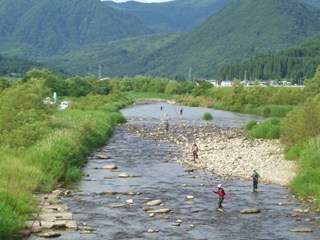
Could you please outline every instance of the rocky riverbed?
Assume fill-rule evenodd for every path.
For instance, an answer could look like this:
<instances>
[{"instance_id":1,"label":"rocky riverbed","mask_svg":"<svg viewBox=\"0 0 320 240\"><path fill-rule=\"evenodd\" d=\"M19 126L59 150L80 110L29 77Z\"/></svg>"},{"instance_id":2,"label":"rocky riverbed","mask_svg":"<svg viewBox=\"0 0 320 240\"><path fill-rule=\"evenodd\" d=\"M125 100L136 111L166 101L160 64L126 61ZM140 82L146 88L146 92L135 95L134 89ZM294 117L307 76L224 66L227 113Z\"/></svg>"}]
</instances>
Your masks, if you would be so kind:
<instances>
[{"instance_id":1,"label":"rocky riverbed","mask_svg":"<svg viewBox=\"0 0 320 240\"><path fill-rule=\"evenodd\" d=\"M193 165L194 167L207 169L216 175L228 178L237 178L245 180L250 179L253 169L257 170L261 176L260 181L266 183L279 184L285 187L295 175L297 167L294 161L284 160L283 148L278 140L252 139L246 138L244 131L240 128L223 128L209 123L203 126L192 126L181 123L173 124L172 123L168 132L161 124L157 127L146 125L140 125L129 123L124 125L128 131L140 134L145 137L163 141L172 141L178 146L184 159L178 160L179 163ZM199 159L194 163L191 149L194 142L199 146Z\"/></svg>"}]
</instances>

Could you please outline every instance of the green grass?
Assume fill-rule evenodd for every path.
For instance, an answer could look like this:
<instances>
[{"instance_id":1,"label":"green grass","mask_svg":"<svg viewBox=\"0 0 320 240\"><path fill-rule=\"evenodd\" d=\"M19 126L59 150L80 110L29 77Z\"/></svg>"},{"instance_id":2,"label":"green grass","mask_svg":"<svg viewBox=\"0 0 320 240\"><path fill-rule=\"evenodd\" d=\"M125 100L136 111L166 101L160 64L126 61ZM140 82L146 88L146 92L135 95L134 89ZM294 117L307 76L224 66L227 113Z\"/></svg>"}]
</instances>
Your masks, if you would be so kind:
<instances>
[{"instance_id":1,"label":"green grass","mask_svg":"<svg viewBox=\"0 0 320 240\"><path fill-rule=\"evenodd\" d=\"M245 130L250 130L257 126L258 124L256 120L250 120L244 127Z\"/></svg>"},{"instance_id":2,"label":"green grass","mask_svg":"<svg viewBox=\"0 0 320 240\"><path fill-rule=\"evenodd\" d=\"M292 151L297 151L298 147L300 158L299 156L298 164L299 168L297 176L291 181L290 186L293 192L297 194L307 200L311 197L314 201L313 202L314 206L318 208L320 207L320 184L319 186L320 180L320 138L318 137L310 140L307 144L300 145L295 147Z\"/></svg>"},{"instance_id":3,"label":"green grass","mask_svg":"<svg viewBox=\"0 0 320 240\"><path fill-rule=\"evenodd\" d=\"M67 110L55 112L51 117L51 121L49 125L49 133L29 147L20 150L7 148L9 147L0 146L0 180L1 184L0 189L0 239L13 239L17 231L21 229L24 223L31 215L31 213L36 212L34 201L33 193L38 192L48 192L59 183L64 185L71 184L78 180L82 175L81 170L87 155L95 148L105 143L112 133L114 124L118 122L125 122L124 118L118 111L120 107L129 103L129 100L121 96L88 96L88 98L78 99L78 102L71 108ZM86 104L85 110L80 109ZM119 102L114 102L116 98Z\"/></svg>"},{"instance_id":4,"label":"green grass","mask_svg":"<svg viewBox=\"0 0 320 240\"><path fill-rule=\"evenodd\" d=\"M249 124L253 125L251 129L247 132L247 136L251 138L255 138L274 139L278 139L280 136L280 119L276 118L272 118L260 124L254 125L251 123Z\"/></svg>"}]
</instances>

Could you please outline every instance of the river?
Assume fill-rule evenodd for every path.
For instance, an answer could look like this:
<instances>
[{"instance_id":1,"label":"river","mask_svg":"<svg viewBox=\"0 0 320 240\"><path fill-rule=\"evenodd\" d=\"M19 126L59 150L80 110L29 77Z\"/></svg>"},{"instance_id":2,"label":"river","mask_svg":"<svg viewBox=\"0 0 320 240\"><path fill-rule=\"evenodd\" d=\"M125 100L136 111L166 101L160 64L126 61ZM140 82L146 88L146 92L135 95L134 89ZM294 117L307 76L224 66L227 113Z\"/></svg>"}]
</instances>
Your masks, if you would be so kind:
<instances>
[{"instance_id":1,"label":"river","mask_svg":"<svg viewBox=\"0 0 320 240\"><path fill-rule=\"evenodd\" d=\"M203 171L188 168L188 166L177 164L176 160L181 159L179 151L175 145L169 142L146 139L137 134L129 133L121 126L117 126L114 133L105 146L97 150L88 157L88 165L82 170L88 175L81 180L72 195L62 200L68 206L78 224L91 226L96 230L89 234L82 234L78 231L69 230L56 239L76 240L81 239L89 240L104 239L204 239L256 239L320 239L319 216L315 212L303 213L294 213L293 209L307 209L290 194L286 188L276 185L258 184L261 191L252 194L252 181L229 180L221 179L207 172L210 180L213 184L222 183L227 193L227 197L223 204L225 212L216 212L217 202L217 197L209 187ZM132 124L148 124L155 127L163 118L166 113L171 121L182 121L188 124L206 124L201 119L204 112L210 112L214 117L213 121L219 126L239 126L251 119L262 121L266 120L256 116L219 111L205 108L195 108L183 106L183 114L180 116L180 106L157 102L152 104L132 106L121 111ZM170 209L170 213L152 215L146 211L146 202L158 199L162 201L161 205L152 208ZM260 208L263 212L256 214L241 214L240 210L248 208ZM288 231L297 228L311 228L314 232L306 233L299 233ZM99 167L105 165L115 165L119 168L115 170L104 170ZM99 159L97 155L107 155L110 159ZM130 176L126 178L119 177L119 173L125 173ZM39 239L33 235L30 239Z\"/></svg>"}]
</instances>

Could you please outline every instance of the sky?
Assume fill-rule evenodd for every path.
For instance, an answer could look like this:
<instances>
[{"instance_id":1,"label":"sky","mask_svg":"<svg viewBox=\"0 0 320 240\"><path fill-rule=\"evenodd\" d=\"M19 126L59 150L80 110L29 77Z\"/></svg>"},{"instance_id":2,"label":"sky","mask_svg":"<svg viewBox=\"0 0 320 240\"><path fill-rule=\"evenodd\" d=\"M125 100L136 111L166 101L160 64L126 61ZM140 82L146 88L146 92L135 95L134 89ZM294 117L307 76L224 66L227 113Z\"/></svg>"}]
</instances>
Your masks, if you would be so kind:
<instances>
[{"instance_id":1,"label":"sky","mask_svg":"<svg viewBox=\"0 0 320 240\"><path fill-rule=\"evenodd\" d=\"M148 3L159 3L163 2L174 1L172 0L133 0L137 2ZM130 1L132 0L111 0L112 1L115 2L119 2L117 3ZM107 1L111 1L110 0L109 0Z\"/></svg>"}]
</instances>

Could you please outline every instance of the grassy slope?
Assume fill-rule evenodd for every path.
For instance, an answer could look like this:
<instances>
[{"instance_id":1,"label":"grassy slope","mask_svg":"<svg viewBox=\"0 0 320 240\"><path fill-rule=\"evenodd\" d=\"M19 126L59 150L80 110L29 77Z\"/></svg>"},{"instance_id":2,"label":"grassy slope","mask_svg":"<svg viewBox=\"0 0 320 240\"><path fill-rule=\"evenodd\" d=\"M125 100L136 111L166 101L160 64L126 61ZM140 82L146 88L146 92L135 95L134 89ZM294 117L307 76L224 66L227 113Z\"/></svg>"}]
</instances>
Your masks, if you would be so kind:
<instances>
[{"instance_id":1,"label":"grassy slope","mask_svg":"<svg viewBox=\"0 0 320 240\"><path fill-rule=\"evenodd\" d=\"M29 218L31 213L35 212L34 206L34 199L32 195L35 191L49 192L58 182L66 184L78 180L81 176L81 170L86 156L92 149L105 142L112 132L113 126L116 122L123 121L123 117L118 113L118 109L129 101L120 96L96 97L91 96L81 100L74 105L72 109L55 113L52 119L50 133L45 137L31 146L19 152L4 148L0 151L0 157L5 160L0 162L0 179L1 183L0 192L0 239L10 239L15 237L18 230L22 228L25 221Z\"/></svg>"}]
</instances>

